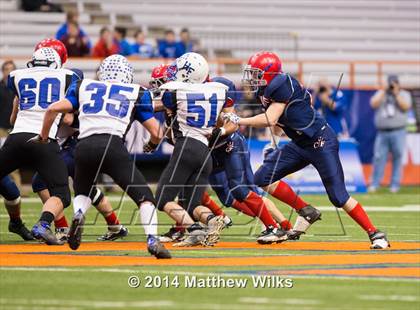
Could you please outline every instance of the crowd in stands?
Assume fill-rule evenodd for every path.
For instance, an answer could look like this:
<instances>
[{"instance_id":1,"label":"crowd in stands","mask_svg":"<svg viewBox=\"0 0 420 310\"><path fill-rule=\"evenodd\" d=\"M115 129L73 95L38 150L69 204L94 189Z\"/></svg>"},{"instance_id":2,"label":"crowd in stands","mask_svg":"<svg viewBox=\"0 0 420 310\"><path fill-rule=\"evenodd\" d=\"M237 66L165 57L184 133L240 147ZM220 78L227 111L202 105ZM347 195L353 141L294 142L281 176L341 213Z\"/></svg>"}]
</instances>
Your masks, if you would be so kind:
<instances>
[{"instance_id":1,"label":"crowd in stands","mask_svg":"<svg viewBox=\"0 0 420 310\"><path fill-rule=\"evenodd\" d=\"M132 56L142 58L152 58L156 57L167 58L176 58L195 49L188 28L183 28L180 32L178 41L174 31L168 28L164 33L164 37L156 40L148 40L144 31L140 28L135 31L132 38L127 37L128 28L122 27L116 27L112 29L108 27L102 27L98 41L93 46L87 34L80 25L79 20L79 16L77 12L69 11L66 16L66 21L59 28L56 34L56 38L63 42L67 48L69 57L106 57L113 54L120 54L124 56Z\"/></svg>"}]
</instances>

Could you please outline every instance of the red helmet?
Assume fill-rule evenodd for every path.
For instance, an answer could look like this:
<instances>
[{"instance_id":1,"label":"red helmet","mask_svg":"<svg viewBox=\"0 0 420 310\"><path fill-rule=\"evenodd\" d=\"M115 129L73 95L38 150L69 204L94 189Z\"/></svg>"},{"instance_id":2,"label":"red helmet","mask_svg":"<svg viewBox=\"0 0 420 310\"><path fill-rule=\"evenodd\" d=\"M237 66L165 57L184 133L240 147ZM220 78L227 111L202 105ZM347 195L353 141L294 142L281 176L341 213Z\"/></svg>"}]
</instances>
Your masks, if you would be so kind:
<instances>
[{"instance_id":1,"label":"red helmet","mask_svg":"<svg viewBox=\"0 0 420 310\"><path fill-rule=\"evenodd\" d=\"M150 86L153 88L158 88L163 84L167 82L167 70L169 66L170 65L165 64L161 64L153 69L151 75L151 79L149 82Z\"/></svg>"},{"instance_id":2,"label":"red helmet","mask_svg":"<svg viewBox=\"0 0 420 310\"><path fill-rule=\"evenodd\" d=\"M49 47L54 49L59 55L60 56L62 65L66 62L68 57L67 50L64 44L60 41L56 39L50 38L46 38L38 43L35 47L35 51L43 47Z\"/></svg>"},{"instance_id":3,"label":"red helmet","mask_svg":"<svg viewBox=\"0 0 420 310\"><path fill-rule=\"evenodd\" d=\"M259 52L251 56L245 69L244 68L243 84L249 86L254 86L259 87L268 85L274 77L278 74L282 72L282 64L280 59L277 54L272 52L264 51L263 52Z\"/></svg>"}]
</instances>

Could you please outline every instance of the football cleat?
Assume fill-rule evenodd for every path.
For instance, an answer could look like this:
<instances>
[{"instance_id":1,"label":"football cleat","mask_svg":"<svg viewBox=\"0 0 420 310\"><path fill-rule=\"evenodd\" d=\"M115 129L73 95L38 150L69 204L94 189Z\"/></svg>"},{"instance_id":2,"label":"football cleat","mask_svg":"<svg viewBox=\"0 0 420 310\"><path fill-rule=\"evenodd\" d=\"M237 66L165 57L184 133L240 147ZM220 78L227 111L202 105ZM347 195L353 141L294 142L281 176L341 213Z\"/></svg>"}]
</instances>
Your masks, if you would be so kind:
<instances>
[{"instance_id":1,"label":"football cleat","mask_svg":"<svg viewBox=\"0 0 420 310\"><path fill-rule=\"evenodd\" d=\"M184 231L178 230L177 231L176 227L171 227L170 230L161 236L159 237L159 241L165 243L179 241L184 237Z\"/></svg>"},{"instance_id":2,"label":"football cleat","mask_svg":"<svg viewBox=\"0 0 420 310\"><path fill-rule=\"evenodd\" d=\"M35 240L34 236L33 235L22 222L17 223L15 222L11 222L10 220L8 227L9 232L14 233L20 236L23 240L27 241L31 240Z\"/></svg>"},{"instance_id":3,"label":"football cleat","mask_svg":"<svg viewBox=\"0 0 420 310\"><path fill-rule=\"evenodd\" d=\"M116 230L112 228L108 227L108 231L102 236L97 238L97 240L102 241L114 241L120 238L126 237L128 234L128 229L125 227L121 225L120 224L120 228Z\"/></svg>"},{"instance_id":4,"label":"football cleat","mask_svg":"<svg viewBox=\"0 0 420 310\"><path fill-rule=\"evenodd\" d=\"M233 221L232 220L229 216L225 215L223 218L224 224L224 228L228 228L232 226L233 225Z\"/></svg>"},{"instance_id":5,"label":"football cleat","mask_svg":"<svg viewBox=\"0 0 420 310\"><path fill-rule=\"evenodd\" d=\"M266 230L262 232L260 236L256 239L259 244L265 244L280 243L287 240L288 239L287 234L287 233L280 228L276 228L272 226L268 226Z\"/></svg>"},{"instance_id":6,"label":"football cleat","mask_svg":"<svg viewBox=\"0 0 420 310\"><path fill-rule=\"evenodd\" d=\"M65 243L59 240L58 240L54 233L51 231L50 226L47 222L43 221L39 221L33 226L32 231L33 236L37 239L40 240L44 241L47 245L62 245Z\"/></svg>"},{"instance_id":7,"label":"football cleat","mask_svg":"<svg viewBox=\"0 0 420 310\"><path fill-rule=\"evenodd\" d=\"M69 245L72 250L76 250L79 248L81 241L85 219L83 213L79 210L74 216L72 220L72 222L68 236L68 240L67 241Z\"/></svg>"},{"instance_id":8,"label":"football cleat","mask_svg":"<svg viewBox=\"0 0 420 310\"><path fill-rule=\"evenodd\" d=\"M296 220L295 224L291 232L288 232L288 239L291 240L298 240L300 237L300 235L305 233L309 228L312 224L319 220L321 220L321 212L317 209L312 206L309 205L305 207L298 211L298 216Z\"/></svg>"},{"instance_id":9,"label":"football cleat","mask_svg":"<svg viewBox=\"0 0 420 310\"><path fill-rule=\"evenodd\" d=\"M385 233L380 231L377 231L370 234L369 233L369 238L371 242L371 244L370 248L373 249L385 249L389 247L390 247L389 240L388 242L387 237Z\"/></svg>"},{"instance_id":10,"label":"football cleat","mask_svg":"<svg viewBox=\"0 0 420 310\"><path fill-rule=\"evenodd\" d=\"M149 253L159 259L168 259L172 258L170 253L159 240L159 239L153 236L149 236L147 240L147 248Z\"/></svg>"},{"instance_id":11,"label":"football cleat","mask_svg":"<svg viewBox=\"0 0 420 310\"><path fill-rule=\"evenodd\" d=\"M69 228L70 227L60 227L55 229L55 234L57 239L63 242L66 242L68 238Z\"/></svg>"},{"instance_id":12,"label":"football cleat","mask_svg":"<svg viewBox=\"0 0 420 310\"><path fill-rule=\"evenodd\" d=\"M200 228L198 228L194 227L194 230L190 230L189 232L185 234L184 238L178 242L173 244L174 247L190 247L195 246L202 245L205 239L207 234L205 230L200 226Z\"/></svg>"},{"instance_id":13,"label":"football cleat","mask_svg":"<svg viewBox=\"0 0 420 310\"><path fill-rule=\"evenodd\" d=\"M208 246L213 246L219 241L221 232L225 227L224 216L215 216L209 220L208 223L208 231L206 236L202 243L203 245Z\"/></svg>"}]
</instances>

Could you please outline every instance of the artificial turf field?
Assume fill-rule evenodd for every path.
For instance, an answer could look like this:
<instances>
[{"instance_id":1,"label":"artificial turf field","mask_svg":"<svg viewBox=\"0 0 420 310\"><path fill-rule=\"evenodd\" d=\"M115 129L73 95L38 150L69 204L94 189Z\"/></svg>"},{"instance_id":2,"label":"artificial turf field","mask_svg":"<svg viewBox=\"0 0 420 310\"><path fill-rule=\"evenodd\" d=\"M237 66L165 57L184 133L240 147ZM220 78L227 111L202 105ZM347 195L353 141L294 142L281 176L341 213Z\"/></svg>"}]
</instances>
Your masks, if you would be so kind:
<instances>
[{"instance_id":1,"label":"artificial turf field","mask_svg":"<svg viewBox=\"0 0 420 310\"><path fill-rule=\"evenodd\" d=\"M375 194L355 196L367 209L376 226L386 231L391 242L391 249L384 251L371 251L365 234L341 211L345 231L344 235L334 208L321 208L324 218L312 227L309 232L298 241L268 246L256 245L255 236L261 229L261 225L243 215L227 210L234 220L234 226L224 231L221 242L214 248L171 248L173 260L157 260L149 256L144 243L143 229L138 222L138 216L132 203L125 200L119 212L119 217L130 230L130 235L121 241L103 243L95 242L97 237L106 231L104 221L93 208L89 211L82 247L77 251L72 251L66 246L48 246L20 241L18 237L7 232L8 217L3 207L0 212L0 309L233 309L279 309L283 307L294 307L304 309L420 309L420 193L418 188L406 188L397 194L389 194L385 189ZM225 280L246 281L245 288L186 288L186 279L192 282L193 276L202 279L220 276ZM273 276L269 279L291 278L294 284L292 288L254 288L252 282L264 275ZM22 215L29 228L38 219L41 205L33 197L22 204ZM329 206L328 200L322 195L303 197L316 206ZM128 281L129 276L137 276L141 281L139 288L129 288ZM159 276L162 281L161 288L145 288L148 275L155 281L155 286L159 286ZM161 233L168 229L169 219L160 213ZM291 209L278 203L279 207L287 217ZM112 198L114 207L118 205L118 196ZM71 220L71 208L65 212ZM284 281L283 286L290 286L290 282Z\"/></svg>"}]
</instances>

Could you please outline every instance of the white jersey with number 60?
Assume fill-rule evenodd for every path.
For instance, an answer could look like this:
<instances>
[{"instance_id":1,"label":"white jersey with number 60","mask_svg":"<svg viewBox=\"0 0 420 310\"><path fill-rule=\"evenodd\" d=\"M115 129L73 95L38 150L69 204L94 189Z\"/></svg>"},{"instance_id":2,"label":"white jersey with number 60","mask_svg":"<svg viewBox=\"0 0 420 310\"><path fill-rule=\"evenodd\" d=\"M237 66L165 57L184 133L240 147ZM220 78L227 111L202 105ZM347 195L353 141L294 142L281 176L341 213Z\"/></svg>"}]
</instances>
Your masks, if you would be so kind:
<instances>
[{"instance_id":1,"label":"white jersey with number 60","mask_svg":"<svg viewBox=\"0 0 420 310\"><path fill-rule=\"evenodd\" d=\"M170 82L161 86L160 89L175 92L174 100L176 105L176 116L172 127L175 137L190 137L199 140L208 146L208 141L207 136L210 135L214 127L216 127L219 115L226 103L227 93L228 87L222 83L212 82L201 84L197 84L178 82Z\"/></svg>"}]
</instances>

